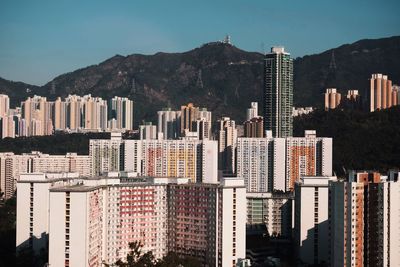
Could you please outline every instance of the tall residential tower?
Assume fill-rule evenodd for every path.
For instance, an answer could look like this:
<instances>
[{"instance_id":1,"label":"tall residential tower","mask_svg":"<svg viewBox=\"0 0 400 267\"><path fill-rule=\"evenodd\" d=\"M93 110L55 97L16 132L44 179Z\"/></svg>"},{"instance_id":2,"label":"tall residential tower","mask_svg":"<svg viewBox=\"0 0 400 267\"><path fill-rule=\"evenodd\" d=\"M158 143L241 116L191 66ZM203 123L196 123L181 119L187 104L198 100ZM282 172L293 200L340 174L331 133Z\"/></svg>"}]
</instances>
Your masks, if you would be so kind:
<instances>
[{"instance_id":1,"label":"tall residential tower","mask_svg":"<svg viewBox=\"0 0 400 267\"><path fill-rule=\"evenodd\" d=\"M291 137L293 134L293 120L292 116L293 98L293 61L291 58L289 53L285 52L284 47L272 47L271 52L265 56L264 83L264 130L271 130L274 137Z\"/></svg>"}]
</instances>

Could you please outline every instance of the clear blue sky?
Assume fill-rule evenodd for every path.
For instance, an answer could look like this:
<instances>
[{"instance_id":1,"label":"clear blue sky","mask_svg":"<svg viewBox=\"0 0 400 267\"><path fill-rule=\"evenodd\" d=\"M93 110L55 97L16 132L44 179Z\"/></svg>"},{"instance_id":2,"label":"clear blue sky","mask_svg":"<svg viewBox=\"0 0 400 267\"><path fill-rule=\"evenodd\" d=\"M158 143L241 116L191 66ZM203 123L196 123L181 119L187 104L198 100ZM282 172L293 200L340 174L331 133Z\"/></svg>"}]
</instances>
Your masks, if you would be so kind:
<instances>
[{"instance_id":1,"label":"clear blue sky","mask_svg":"<svg viewBox=\"0 0 400 267\"><path fill-rule=\"evenodd\" d=\"M262 0L258 1L216 0L212 1L138 0L82 0L78 1L56 0L47 1L25 0L0 0L0 77L40 85L44 84L60 74L100 62L116 54L126 55L136 53L152 54L158 51L173 52L187 51L204 43L222 39L225 34L230 34L233 42L239 48L250 51L262 51L262 42L266 49L273 45L284 45L294 57L321 52L345 43L349 43L366 38L377 38L400 35L400 0L373 1L367 0Z\"/></svg>"}]
</instances>

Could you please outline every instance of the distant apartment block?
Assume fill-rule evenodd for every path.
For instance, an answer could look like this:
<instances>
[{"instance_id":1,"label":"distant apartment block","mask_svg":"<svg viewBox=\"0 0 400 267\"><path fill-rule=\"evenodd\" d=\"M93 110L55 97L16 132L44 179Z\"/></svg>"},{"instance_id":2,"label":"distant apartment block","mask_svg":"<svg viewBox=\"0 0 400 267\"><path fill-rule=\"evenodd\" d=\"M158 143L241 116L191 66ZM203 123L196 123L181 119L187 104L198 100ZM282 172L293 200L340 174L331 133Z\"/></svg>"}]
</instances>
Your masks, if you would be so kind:
<instances>
[{"instance_id":1,"label":"distant apartment block","mask_svg":"<svg viewBox=\"0 0 400 267\"><path fill-rule=\"evenodd\" d=\"M336 88L327 88L325 94L325 110L334 109L341 104L341 95L337 90Z\"/></svg>"},{"instance_id":2,"label":"distant apartment block","mask_svg":"<svg viewBox=\"0 0 400 267\"><path fill-rule=\"evenodd\" d=\"M253 118L259 117L258 112L258 102L251 102L250 108L247 109L246 116L246 120L248 121L252 119Z\"/></svg>"},{"instance_id":3,"label":"distant apartment block","mask_svg":"<svg viewBox=\"0 0 400 267\"><path fill-rule=\"evenodd\" d=\"M392 85L392 81L388 79L388 75L378 74L372 74L370 80L369 103L369 111L372 112L376 110L380 110L388 108L393 106L398 105L398 90L393 90Z\"/></svg>"},{"instance_id":4,"label":"distant apartment block","mask_svg":"<svg viewBox=\"0 0 400 267\"><path fill-rule=\"evenodd\" d=\"M296 117L309 114L313 112L314 110L314 108L312 107L293 107L293 111L292 116L295 117Z\"/></svg>"},{"instance_id":5,"label":"distant apartment block","mask_svg":"<svg viewBox=\"0 0 400 267\"><path fill-rule=\"evenodd\" d=\"M140 139L143 140L148 140L157 139L157 126L152 124L151 122L147 122L144 124L139 126Z\"/></svg>"},{"instance_id":6,"label":"distant apartment block","mask_svg":"<svg viewBox=\"0 0 400 267\"><path fill-rule=\"evenodd\" d=\"M0 153L0 192L4 193L3 198L7 199L13 196L16 188L16 184L22 174L29 173L56 173L75 172L82 176L90 176L91 167L91 161L89 155L78 155L75 153L68 153L65 155L54 155L44 154L39 152L25 153L21 155L17 155L8 151L7 153Z\"/></svg>"},{"instance_id":7,"label":"distant apartment block","mask_svg":"<svg viewBox=\"0 0 400 267\"><path fill-rule=\"evenodd\" d=\"M0 117L2 117L8 115L8 112L10 108L10 100L8 96L9 95L1 94L0 95Z\"/></svg>"},{"instance_id":8,"label":"distant apartment block","mask_svg":"<svg viewBox=\"0 0 400 267\"><path fill-rule=\"evenodd\" d=\"M212 140L212 113L205 108L195 107L193 103L189 103L186 105L182 105L180 110L174 111L170 108L165 108L162 110L157 112L158 117L157 122L157 129L158 139L177 139L181 137L185 137L196 138L200 140L207 139Z\"/></svg>"},{"instance_id":9,"label":"distant apartment block","mask_svg":"<svg viewBox=\"0 0 400 267\"><path fill-rule=\"evenodd\" d=\"M244 137L260 138L264 137L264 122L262 117L253 117L253 118L244 122Z\"/></svg>"},{"instance_id":10,"label":"distant apartment block","mask_svg":"<svg viewBox=\"0 0 400 267\"><path fill-rule=\"evenodd\" d=\"M219 169L226 171L230 173L235 173L236 169L236 155L237 135L237 131L235 121L230 119L229 117L224 117L217 121L219 127L218 134L218 165Z\"/></svg>"},{"instance_id":11,"label":"distant apartment block","mask_svg":"<svg viewBox=\"0 0 400 267\"><path fill-rule=\"evenodd\" d=\"M198 136L200 140L205 139L211 139L212 127L212 118L211 112L204 108L195 107L193 103L188 103L188 105L181 106L181 127L180 125L181 136L187 136L191 132L197 132Z\"/></svg>"},{"instance_id":12,"label":"distant apartment block","mask_svg":"<svg viewBox=\"0 0 400 267\"><path fill-rule=\"evenodd\" d=\"M158 136L162 139L178 139L181 135L181 129L180 131L181 123L181 111L174 111L170 109L172 108L166 108L161 111L158 111L157 114L158 115L157 132Z\"/></svg>"},{"instance_id":13,"label":"distant apartment block","mask_svg":"<svg viewBox=\"0 0 400 267\"><path fill-rule=\"evenodd\" d=\"M0 95L0 137L32 136L51 135L55 131L80 132L118 131L133 130L133 101L123 97L114 97L108 102L99 97L93 97L89 95L82 96L70 95L63 100L59 97L52 101L48 101L46 97L37 96L29 97L21 103L21 107L14 109L10 109L8 96L4 95Z\"/></svg>"}]
</instances>

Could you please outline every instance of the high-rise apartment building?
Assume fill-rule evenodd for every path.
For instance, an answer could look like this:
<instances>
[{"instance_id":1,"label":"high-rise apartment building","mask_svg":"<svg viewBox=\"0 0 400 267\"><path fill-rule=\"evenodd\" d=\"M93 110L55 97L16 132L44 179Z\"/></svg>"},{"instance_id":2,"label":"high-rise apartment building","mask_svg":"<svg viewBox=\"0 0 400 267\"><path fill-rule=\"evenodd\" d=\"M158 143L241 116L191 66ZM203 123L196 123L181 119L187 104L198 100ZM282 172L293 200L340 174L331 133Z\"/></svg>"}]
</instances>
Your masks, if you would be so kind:
<instances>
[{"instance_id":1,"label":"high-rise apartment building","mask_svg":"<svg viewBox=\"0 0 400 267\"><path fill-rule=\"evenodd\" d=\"M336 88L327 88L325 94L325 110L334 109L336 108L340 105L341 101L341 95L337 90Z\"/></svg>"},{"instance_id":2,"label":"high-rise apartment building","mask_svg":"<svg viewBox=\"0 0 400 267\"><path fill-rule=\"evenodd\" d=\"M142 175L150 176L169 177L185 177L190 178L191 182L202 182L213 183L218 180L218 141L192 139L170 140L161 139L159 140L123 140L124 152L124 170L136 172Z\"/></svg>"},{"instance_id":3,"label":"high-rise apartment building","mask_svg":"<svg viewBox=\"0 0 400 267\"><path fill-rule=\"evenodd\" d=\"M91 139L89 142L89 155L91 159L91 176L100 175L109 172L116 172L124 170L124 160L122 146L123 141L121 133L113 132L110 139Z\"/></svg>"},{"instance_id":4,"label":"high-rise apartment building","mask_svg":"<svg viewBox=\"0 0 400 267\"><path fill-rule=\"evenodd\" d=\"M209 120L205 118L200 118L202 119L198 119L192 123L194 124L193 128L194 132L197 133L197 136L199 140L201 140L208 139L208 140L212 139L212 133L211 131L212 127L211 122L212 124L211 119Z\"/></svg>"},{"instance_id":5,"label":"high-rise apartment building","mask_svg":"<svg viewBox=\"0 0 400 267\"><path fill-rule=\"evenodd\" d=\"M43 251L47 251L49 238L48 239L49 229L49 211L50 207L49 190L50 188L68 184L73 178L78 178L78 174L70 173L48 174L30 173L21 175L17 187L18 191L17 198L16 221L16 245L17 253L26 248L31 249L37 256ZM64 213L60 218L60 220L64 219L68 215Z\"/></svg>"},{"instance_id":6,"label":"high-rise apartment building","mask_svg":"<svg viewBox=\"0 0 400 267\"><path fill-rule=\"evenodd\" d=\"M68 153L65 155L53 155L45 154L38 152L26 153L19 155L9 152L5 153L0 153L0 191L5 194L2 197L6 199L10 198L14 195L16 184L21 174L28 173L54 173L75 172L84 177L90 176L91 167L91 158L87 155L78 155L75 153Z\"/></svg>"},{"instance_id":7,"label":"high-rise apartment building","mask_svg":"<svg viewBox=\"0 0 400 267\"><path fill-rule=\"evenodd\" d=\"M330 236L330 266L400 266L400 258L398 253L400 250L400 211L398 207L398 202L400 198L400 182L373 172L351 172L348 181L339 181L331 182L329 186L330 192L329 210Z\"/></svg>"},{"instance_id":8,"label":"high-rise apartment building","mask_svg":"<svg viewBox=\"0 0 400 267\"><path fill-rule=\"evenodd\" d=\"M5 116L8 115L8 112L10 108L10 101L8 95L2 94L0 94L0 118Z\"/></svg>"},{"instance_id":9,"label":"high-rise apartment building","mask_svg":"<svg viewBox=\"0 0 400 267\"><path fill-rule=\"evenodd\" d=\"M293 120L292 116L293 100L293 61L291 58L289 53L285 52L284 47L271 47L271 53L265 55L264 84L264 130L271 130L273 137L291 137L293 134Z\"/></svg>"},{"instance_id":10,"label":"high-rise apartment building","mask_svg":"<svg viewBox=\"0 0 400 267\"><path fill-rule=\"evenodd\" d=\"M248 121L252 119L253 118L259 117L258 116L258 102L251 102L250 108L247 109L246 116L246 120Z\"/></svg>"},{"instance_id":11,"label":"high-rise apartment building","mask_svg":"<svg viewBox=\"0 0 400 267\"><path fill-rule=\"evenodd\" d=\"M172 111L171 108L166 108L161 111L157 111L158 118L157 129L158 135L160 138L167 139L178 139L178 138L181 134L180 128L181 126L181 111Z\"/></svg>"},{"instance_id":12,"label":"high-rise apartment building","mask_svg":"<svg viewBox=\"0 0 400 267\"><path fill-rule=\"evenodd\" d=\"M278 236L290 239L292 236L292 221L293 199L293 194L289 193L246 193L247 203L247 224L246 222L247 233L257 233L264 230L266 228L268 235L274 237Z\"/></svg>"},{"instance_id":13,"label":"high-rise apartment building","mask_svg":"<svg viewBox=\"0 0 400 267\"><path fill-rule=\"evenodd\" d=\"M358 90L349 90L348 89L346 98L351 101L357 101L359 99L360 95Z\"/></svg>"},{"instance_id":14,"label":"high-rise apartment building","mask_svg":"<svg viewBox=\"0 0 400 267\"><path fill-rule=\"evenodd\" d=\"M244 122L244 137L251 137L260 138L264 137L264 121L262 117L255 117L251 119Z\"/></svg>"},{"instance_id":15,"label":"high-rise apartment building","mask_svg":"<svg viewBox=\"0 0 400 267\"><path fill-rule=\"evenodd\" d=\"M190 103L186 106L181 106L181 112L180 110L181 118L181 127L180 125L181 136L186 136L190 135L190 132L197 132L199 139L208 138L206 139L211 139L212 127L211 129L212 123L212 118L211 112L204 108L199 108L194 106L193 103Z\"/></svg>"},{"instance_id":16,"label":"high-rise apartment building","mask_svg":"<svg viewBox=\"0 0 400 267\"><path fill-rule=\"evenodd\" d=\"M393 93L392 102L393 106L400 105L400 86L398 85L392 85L392 95Z\"/></svg>"},{"instance_id":17,"label":"high-rise apartment building","mask_svg":"<svg viewBox=\"0 0 400 267\"><path fill-rule=\"evenodd\" d=\"M203 183L190 183L188 178L177 178L137 177L132 179L110 173L108 177L101 177L89 179L71 178L72 174L54 175L35 174L22 178L18 184L17 219L17 247L31 246L36 253L45 246L48 235L49 247L49 265L54 266L102 266L104 262L112 264L120 259L124 259L129 252L129 243L135 241L141 242L143 252L152 251L156 258L160 258L172 251L179 255L194 257L207 266L235 266L239 260L245 258L245 212L238 212L246 209L246 194L243 180L238 178L223 178L220 183L209 184Z\"/></svg>"},{"instance_id":18,"label":"high-rise apartment building","mask_svg":"<svg viewBox=\"0 0 400 267\"><path fill-rule=\"evenodd\" d=\"M186 177L191 179L191 182L208 182L215 183L218 179L218 142L210 140L199 140L196 138L185 138L178 140L152 139L132 140L122 140L120 133L112 133L111 139L102 139L90 140L89 154L91 158L91 175L100 175L108 172L123 171L127 171L134 172L140 175L166 177Z\"/></svg>"},{"instance_id":19,"label":"high-rise apartment building","mask_svg":"<svg viewBox=\"0 0 400 267\"><path fill-rule=\"evenodd\" d=\"M133 102L127 98L117 96L110 100L110 109L106 101L99 97L93 97L89 94L84 96L70 95L63 100L59 97L54 101L49 101L44 97L39 96L29 97L21 103L21 108L11 110L7 108L10 117L9 122L14 121L15 127L9 127L5 130L11 131L11 129L15 129L15 134L8 133L6 137L23 136L50 135L55 131L82 132L116 131L127 130L133 130ZM8 107L7 99L4 95L0 95L1 106Z\"/></svg>"},{"instance_id":20,"label":"high-rise apartment building","mask_svg":"<svg viewBox=\"0 0 400 267\"><path fill-rule=\"evenodd\" d=\"M286 138L286 189L292 191L294 187L295 182L299 180L303 176L332 176L333 149L332 138L318 137L317 138L315 130L305 130L305 137L296 137Z\"/></svg>"},{"instance_id":21,"label":"high-rise apartment building","mask_svg":"<svg viewBox=\"0 0 400 267\"><path fill-rule=\"evenodd\" d=\"M328 187L329 181L336 180L336 177L324 176L310 176L308 177L302 177L295 185L295 212L294 219L295 223L294 232L294 237L297 257L302 263L316 265L329 262L329 235L328 208L329 192ZM331 265L335 267L340 265Z\"/></svg>"},{"instance_id":22,"label":"high-rise apartment building","mask_svg":"<svg viewBox=\"0 0 400 267\"><path fill-rule=\"evenodd\" d=\"M12 115L7 115L0 117L0 138L7 138L5 137L15 138L16 134L16 121L14 116Z\"/></svg>"},{"instance_id":23,"label":"high-rise apartment building","mask_svg":"<svg viewBox=\"0 0 400 267\"><path fill-rule=\"evenodd\" d=\"M237 147L237 172L238 176L243 177L245 182L246 186L248 192L271 192L274 190L286 190L285 181L285 164L286 160L285 155L285 138L238 138Z\"/></svg>"},{"instance_id":24,"label":"high-rise apartment building","mask_svg":"<svg viewBox=\"0 0 400 267\"><path fill-rule=\"evenodd\" d=\"M237 130L235 125L235 121L230 119L229 117L224 117L218 121L219 128L218 135L218 165L220 170L226 171L230 173L235 173L236 169L236 156L237 134Z\"/></svg>"},{"instance_id":25,"label":"high-rise apartment building","mask_svg":"<svg viewBox=\"0 0 400 267\"><path fill-rule=\"evenodd\" d=\"M36 96L36 94L33 98L29 97L21 103L22 111L22 117L25 121L27 130L26 130L29 136L46 135L51 135L53 131L52 112L52 108L51 103L47 101L46 97Z\"/></svg>"},{"instance_id":26,"label":"high-rise apartment building","mask_svg":"<svg viewBox=\"0 0 400 267\"><path fill-rule=\"evenodd\" d=\"M125 97L119 97L115 96L114 98L110 100L109 111L110 113L108 117L110 121L110 119L115 119L117 124L116 125L117 129L120 129L133 130L133 122L134 116L133 101L132 101Z\"/></svg>"},{"instance_id":27,"label":"high-rise apartment building","mask_svg":"<svg viewBox=\"0 0 400 267\"><path fill-rule=\"evenodd\" d=\"M396 98L397 93L392 91L392 81L388 79L388 75L378 74L372 74L370 81L369 104L369 108L370 112L380 109L385 109L393 106L396 101L392 100Z\"/></svg>"},{"instance_id":28,"label":"high-rise apartment building","mask_svg":"<svg viewBox=\"0 0 400 267\"><path fill-rule=\"evenodd\" d=\"M238 138L237 151L237 174L245 180L248 192L271 192L275 190L289 191L293 191L295 182L302 176L332 175L332 138L317 137L315 131L305 131L305 137L274 138L270 137L262 138Z\"/></svg>"},{"instance_id":29,"label":"high-rise apartment building","mask_svg":"<svg viewBox=\"0 0 400 267\"><path fill-rule=\"evenodd\" d=\"M143 125L140 125L139 127L140 139L142 140L146 140L157 139L157 127L154 125L152 125L152 122L147 122Z\"/></svg>"},{"instance_id":30,"label":"high-rise apartment building","mask_svg":"<svg viewBox=\"0 0 400 267\"><path fill-rule=\"evenodd\" d=\"M188 103L188 105L181 106L181 125L180 129L181 131L181 135L184 136L185 130L192 132L193 132L193 122L197 120L198 118L198 108L193 105L193 103Z\"/></svg>"}]
</instances>

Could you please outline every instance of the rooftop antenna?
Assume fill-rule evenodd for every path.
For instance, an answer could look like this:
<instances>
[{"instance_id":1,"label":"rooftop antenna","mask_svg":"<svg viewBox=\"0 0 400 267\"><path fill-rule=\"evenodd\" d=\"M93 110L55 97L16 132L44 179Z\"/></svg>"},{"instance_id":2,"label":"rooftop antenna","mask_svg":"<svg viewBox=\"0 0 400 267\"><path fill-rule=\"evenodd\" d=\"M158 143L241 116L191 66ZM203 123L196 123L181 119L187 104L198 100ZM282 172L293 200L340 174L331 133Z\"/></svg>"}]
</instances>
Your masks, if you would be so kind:
<instances>
[{"instance_id":1,"label":"rooftop antenna","mask_svg":"<svg viewBox=\"0 0 400 267\"><path fill-rule=\"evenodd\" d=\"M231 44L231 39L230 35L227 34L224 39L223 42L223 43L228 44L232 45Z\"/></svg>"}]
</instances>

